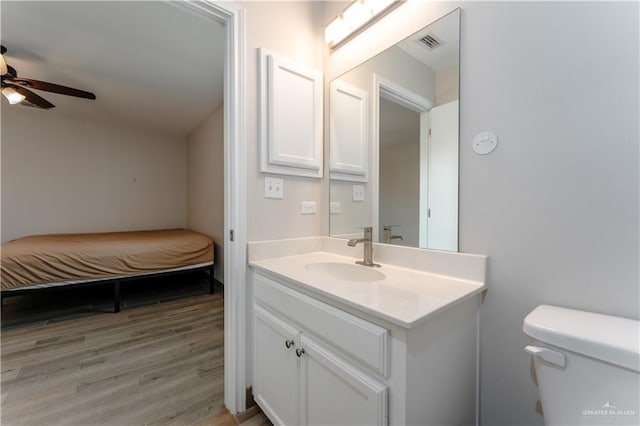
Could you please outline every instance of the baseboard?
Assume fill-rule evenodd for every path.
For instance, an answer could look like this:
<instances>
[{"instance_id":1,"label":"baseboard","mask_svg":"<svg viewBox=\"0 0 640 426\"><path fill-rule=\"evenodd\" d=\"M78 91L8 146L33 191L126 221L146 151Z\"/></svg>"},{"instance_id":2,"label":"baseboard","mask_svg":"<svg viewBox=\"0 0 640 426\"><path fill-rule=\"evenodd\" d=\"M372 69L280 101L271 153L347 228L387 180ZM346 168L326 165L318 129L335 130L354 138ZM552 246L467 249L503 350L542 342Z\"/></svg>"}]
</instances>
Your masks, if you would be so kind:
<instances>
[{"instance_id":1,"label":"baseboard","mask_svg":"<svg viewBox=\"0 0 640 426\"><path fill-rule=\"evenodd\" d=\"M252 387L250 385L246 390L246 405L247 409L244 411L235 415L236 420L241 423L258 414L262 411L255 401L253 397Z\"/></svg>"},{"instance_id":2,"label":"baseboard","mask_svg":"<svg viewBox=\"0 0 640 426\"><path fill-rule=\"evenodd\" d=\"M259 407L258 405L255 405L242 412L237 414L234 416L237 422L240 424L257 415L261 413L262 411Z\"/></svg>"}]
</instances>

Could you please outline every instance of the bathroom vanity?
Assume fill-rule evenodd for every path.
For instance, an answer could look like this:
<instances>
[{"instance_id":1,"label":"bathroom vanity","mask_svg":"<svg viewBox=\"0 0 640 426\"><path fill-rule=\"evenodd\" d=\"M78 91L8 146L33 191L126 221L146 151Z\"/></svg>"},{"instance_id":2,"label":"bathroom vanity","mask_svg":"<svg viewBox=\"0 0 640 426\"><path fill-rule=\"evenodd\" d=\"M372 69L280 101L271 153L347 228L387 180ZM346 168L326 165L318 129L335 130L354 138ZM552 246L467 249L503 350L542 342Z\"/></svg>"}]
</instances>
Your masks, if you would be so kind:
<instances>
[{"instance_id":1,"label":"bathroom vanity","mask_svg":"<svg viewBox=\"0 0 640 426\"><path fill-rule=\"evenodd\" d=\"M380 245L375 244L377 268L355 265L363 249L347 247L344 240L325 237L311 238L249 244L253 308L253 390L255 400L274 423L292 425L357 424L361 425L412 424L475 424L477 415L477 317L484 286L486 257Z\"/></svg>"}]
</instances>

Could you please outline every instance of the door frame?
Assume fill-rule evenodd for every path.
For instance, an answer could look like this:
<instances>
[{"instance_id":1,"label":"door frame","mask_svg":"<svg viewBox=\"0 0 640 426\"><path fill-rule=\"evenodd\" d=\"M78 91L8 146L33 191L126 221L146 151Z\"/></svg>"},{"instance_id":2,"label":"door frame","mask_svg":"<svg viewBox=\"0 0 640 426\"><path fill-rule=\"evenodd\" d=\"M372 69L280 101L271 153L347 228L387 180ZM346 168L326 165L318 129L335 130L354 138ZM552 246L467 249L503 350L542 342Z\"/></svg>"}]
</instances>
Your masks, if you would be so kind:
<instances>
[{"instance_id":1,"label":"door frame","mask_svg":"<svg viewBox=\"0 0 640 426\"><path fill-rule=\"evenodd\" d=\"M373 237L374 241L379 241L379 163L380 155L379 127L380 97L390 100L420 114L420 190L419 213L420 243L424 237L426 247L426 240L427 222L424 216L428 208L427 203L426 191L428 187L428 135L429 119L428 114L434 103L430 100L421 96L410 90L374 72L373 76L372 117L372 169L371 175L372 193L372 215Z\"/></svg>"},{"instance_id":2,"label":"door frame","mask_svg":"<svg viewBox=\"0 0 640 426\"><path fill-rule=\"evenodd\" d=\"M224 300L224 401L227 408L233 413L244 411L246 406L246 338L246 316L245 312L247 223L246 214L246 173L245 94L245 9L235 2L204 0L185 0L178 2L168 2L198 15L225 25L224 104L224 246L225 253L224 272L225 281Z\"/></svg>"}]
</instances>

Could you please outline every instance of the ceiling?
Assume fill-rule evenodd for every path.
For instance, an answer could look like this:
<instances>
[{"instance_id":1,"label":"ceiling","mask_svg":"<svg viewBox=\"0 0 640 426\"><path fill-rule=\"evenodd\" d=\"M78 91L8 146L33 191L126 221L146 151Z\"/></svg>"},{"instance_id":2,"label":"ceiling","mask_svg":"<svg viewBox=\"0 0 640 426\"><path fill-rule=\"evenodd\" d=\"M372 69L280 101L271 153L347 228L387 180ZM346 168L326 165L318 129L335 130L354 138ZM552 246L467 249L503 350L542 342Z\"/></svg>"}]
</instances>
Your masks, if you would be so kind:
<instances>
[{"instance_id":1,"label":"ceiling","mask_svg":"<svg viewBox=\"0 0 640 426\"><path fill-rule=\"evenodd\" d=\"M187 135L223 101L224 25L193 13L169 2L155 1L4 1L0 3L2 44L8 49L4 59L23 77L37 79L93 92L98 99L92 101L39 91L40 95L56 105L52 110L43 110L14 105L29 114L59 114L85 120L115 123L177 135ZM10 107L3 97L3 108Z\"/></svg>"},{"instance_id":2,"label":"ceiling","mask_svg":"<svg viewBox=\"0 0 640 426\"><path fill-rule=\"evenodd\" d=\"M459 60L459 11L454 11L432 23L423 29L414 34L398 44L399 47L418 60L428 66L436 72L450 68L458 64ZM439 46L432 50L425 46L420 40L427 35L431 35L441 42Z\"/></svg>"}]
</instances>

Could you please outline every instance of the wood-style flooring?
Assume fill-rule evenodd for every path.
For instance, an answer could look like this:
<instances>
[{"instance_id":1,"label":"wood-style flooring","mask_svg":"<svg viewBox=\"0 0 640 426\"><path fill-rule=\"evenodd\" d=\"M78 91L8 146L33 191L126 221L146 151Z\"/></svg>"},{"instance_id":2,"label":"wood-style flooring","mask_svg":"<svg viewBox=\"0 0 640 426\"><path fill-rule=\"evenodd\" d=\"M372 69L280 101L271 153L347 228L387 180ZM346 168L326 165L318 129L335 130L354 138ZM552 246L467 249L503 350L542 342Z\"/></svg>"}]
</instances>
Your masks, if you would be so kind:
<instances>
[{"instance_id":1,"label":"wood-style flooring","mask_svg":"<svg viewBox=\"0 0 640 426\"><path fill-rule=\"evenodd\" d=\"M222 288L218 287L215 295L209 295L206 280L197 275L130 284L122 288L123 311L111 314L110 288L77 289L9 298L5 299L2 311L1 360L1 421L3 426L18 425L150 425L173 424L185 425L238 424L223 406L224 324ZM247 422L260 426L266 421L264 416L256 416Z\"/></svg>"}]
</instances>

